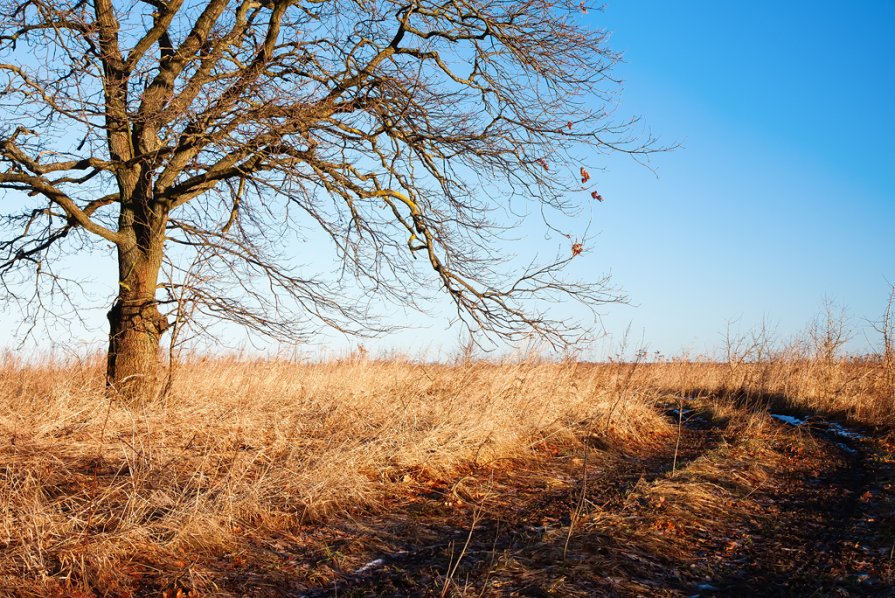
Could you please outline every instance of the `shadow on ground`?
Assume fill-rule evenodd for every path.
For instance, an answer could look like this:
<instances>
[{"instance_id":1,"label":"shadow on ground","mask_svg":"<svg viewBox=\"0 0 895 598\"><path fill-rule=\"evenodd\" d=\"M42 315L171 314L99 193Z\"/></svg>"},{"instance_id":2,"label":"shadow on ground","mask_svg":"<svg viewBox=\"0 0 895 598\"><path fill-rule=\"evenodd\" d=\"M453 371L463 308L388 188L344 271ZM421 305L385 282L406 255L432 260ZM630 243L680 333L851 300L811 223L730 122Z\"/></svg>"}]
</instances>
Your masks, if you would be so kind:
<instances>
[{"instance_id":1,"label":"shadow on ground","mask_svg":"<svg viewBox=\"0 0 895 598\"><path fill-rule=\"evenodd\" d=\"M533 458L470 467L452 480L410 480L405 494L391 498L385 508L303 528L288 537L248 539L243 563L235 566L223 559L217 585L223 591L238 595L275 596L388 596L493 595L512 596L679 595L683 596L744 595L895 595L895 470L891 447L863 431L844 437L830 433L835 414L796 412L785 396L718 397L695 393L700 398L685 401L683 414L673 405L660 406L678 427L649 446L615 446L598 437L576 446L543 446ZM767 416L767 410L806 418L806 425L790 425Z\"/></svg>"}]
</instances>

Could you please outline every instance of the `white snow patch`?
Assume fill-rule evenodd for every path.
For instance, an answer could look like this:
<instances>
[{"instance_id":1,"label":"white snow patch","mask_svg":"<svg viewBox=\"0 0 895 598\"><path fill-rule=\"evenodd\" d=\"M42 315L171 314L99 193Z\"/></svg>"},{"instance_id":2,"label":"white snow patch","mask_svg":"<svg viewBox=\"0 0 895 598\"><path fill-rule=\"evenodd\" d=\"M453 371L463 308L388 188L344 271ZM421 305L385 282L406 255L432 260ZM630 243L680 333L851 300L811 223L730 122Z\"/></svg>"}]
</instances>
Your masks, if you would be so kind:
<instances>
[{"instance_id":1,"label":"white snow patch","mask_svg":"<svg viewBox=\"0 0 895 598\"><path fill-rule=\"evenodd\" d=\"M855 449L842 442L838 442L837 441L836 446L845 452L851 454L857 454L858 451Z\"/></svg>"},{"instance_id":2,"label":"white snow patch","mask_svg":"<svg viewBox=\"0 0 895 598\"><path fill-rule=\"evenodd\" d=\"M377 568L381 566L385 563L384 559L379 558L371 561L354 571L354 575L365 573L369 571Z\"/></svg>"},{"instance_id":3,"label":"white snow patch","mask_svg":"<svg viewBox=\"0 0 895 598\"><path fill-rule=\"evenodd\" d=\"M828 425L831 432L838 436L843 438L854 439L861 439L865 438L865 436L857 432L845 428L839 424L831 421Z\"/></svg>"},{"instance_id":4,"label":"white snow patch","mask_svg":"<svg viewBox=\"0 0 895 598\"><path fill-rule=\"evenodd\" d=\"M800 418L783 414L770 413L771 417L789 425L794 426L799 426L805 424L808 420Z\"/></svg>"}]
</instances>

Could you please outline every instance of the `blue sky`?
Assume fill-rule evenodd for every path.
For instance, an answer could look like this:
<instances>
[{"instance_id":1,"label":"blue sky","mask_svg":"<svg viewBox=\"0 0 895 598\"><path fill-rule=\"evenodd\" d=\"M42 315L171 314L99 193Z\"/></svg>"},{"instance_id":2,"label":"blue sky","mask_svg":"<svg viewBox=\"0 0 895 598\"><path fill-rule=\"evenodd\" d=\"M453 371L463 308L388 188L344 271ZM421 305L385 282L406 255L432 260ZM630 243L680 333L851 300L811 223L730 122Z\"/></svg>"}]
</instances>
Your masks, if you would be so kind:
<instances>
[{"instance_id":1,"label":"blue sky","mask_svg":"<svg viewBox=\"0 0 895 598\"><path fill-rule=\"evenodd\" d=\"M717 345L729 320L744 331L767 319L782 337L797 332L818 312L825 297L846 306L857 329L856 350L864 343L862 319L880 315L890 281L895 283L895 76L895 3L769 2L741 3L630 1L609 3L604 13L592 16L592 21L613 31L612 46L624 52L625 62L616 72L626 81L621 111L641 114L654 133L682 148L651 160L657 177L621 160L611 160L600 184L607 201L594 216L599 235L595 259L611 268L616 282L625 288L638 308L608 310L605 322L612 333L630 324L633 333L661 352L705 352Z\"/></svg>"},{"instance_id":2,"label":"blue sky","mask_svg":"<svg viewBox=\"0 0 895 598\"><path fill-rule=\"evenodd\" d=\"M608 337L588 354L599 357L613 352L629 328L629 343L666 354L716 354L728 325L733 333L752 331L764 321L782 342L802 331L829 300L846 309L854 335L850 350L872 350L876 339L866 322L880 316L895 276L895 52L895 1L836 4L829 2L666 2L658 0L615 0L587 17L591 25L612 31L611 46L625 55L615 74L625 81L617 116L641 115L644 127L676 150L652 156L648 169L624 157L595 158L587 163L605 168L593 176L606 202L593 207L589 232L595 237L575 268L582 277L609 271L631 299L631 306L609 305L601 311ZM453 335L431 322L435 338L410 331L385 340L385 348L442 348Z\"/></svg>"},{"instance_id":3,"label":"blue sky","mask_svg":"<svg viewBox=\"0 0 895 598\"><path fill-rule=\"evenodd\" d=\"M586 18L593 26L612 30L612 47L625 55L615 74L625 80L618 116L642 115L644 124L666 144L681 144L677 150L653 156L649 169L621 157L588 161L606 170L591 172L606 202L592 207L590 233L596 237L575 267L578 274L593 277L607 270L631 298L632 306L609 305L603 310L605 327L615 342L629 326L634 340L665 354L710 352L719 345L728 322L745 331L766 320L781 338L799 332L818 311L826 297L847 308L857 333L852 349L867 349L865 318L878 318L895 275L895 106L895 2L667 2L656 0L611 0L603 12L590 12ZM375 349L434 354L451 351L459 336L444 317L408 316L421 326L366 345ZM106 287L115 283L101 280L94 295L102 301L90 316L91 330L76 330L65 339L102 347ZM328 339L332 352L356 344ZM1 345L16 340L7 326ZM544 246L545 254L555 250L555 239ZM596 356L610 345L609 341L595 347Z\"/></svg>"}]
</instances>

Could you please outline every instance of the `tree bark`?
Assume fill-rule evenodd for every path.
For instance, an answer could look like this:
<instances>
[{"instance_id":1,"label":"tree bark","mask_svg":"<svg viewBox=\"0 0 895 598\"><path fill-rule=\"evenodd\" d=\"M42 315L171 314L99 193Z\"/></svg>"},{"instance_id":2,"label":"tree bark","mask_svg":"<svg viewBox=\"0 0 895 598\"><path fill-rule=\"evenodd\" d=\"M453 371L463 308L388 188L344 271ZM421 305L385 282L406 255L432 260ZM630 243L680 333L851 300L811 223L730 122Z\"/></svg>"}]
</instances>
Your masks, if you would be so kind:
<instances>
[{"instance_id":1,"label":"tree bark","mask_svg":"<svg viewBox=\"0 0 895 598\"><path fill-rule=\"evenodd\" d=\"M167 321L157 308L157 304L153 298L130 292L123 288L108 314L110 329L107 374L107 386L110 391L131 401L142 401L151 398L159 382L159 349L161 337L169 325Z\"/></svg>"},{"instance_id":2,"label":"tree bark","mask_svg":"<svg viewBox=\"0 0 895 598\"><path fill-rule=\"evenodd\" d=\"M151 201L139 201L123 206L119 221L119 230L125 232L127 240L118 245L119 279L118 295L108 314L110 328L106 383L109 392L130 402L141 402L152 399L160 383L160 340L170 324L158 309L156 294L163 253L167 215L162 210L152 207Z\"/></svg>"}]
</instances>

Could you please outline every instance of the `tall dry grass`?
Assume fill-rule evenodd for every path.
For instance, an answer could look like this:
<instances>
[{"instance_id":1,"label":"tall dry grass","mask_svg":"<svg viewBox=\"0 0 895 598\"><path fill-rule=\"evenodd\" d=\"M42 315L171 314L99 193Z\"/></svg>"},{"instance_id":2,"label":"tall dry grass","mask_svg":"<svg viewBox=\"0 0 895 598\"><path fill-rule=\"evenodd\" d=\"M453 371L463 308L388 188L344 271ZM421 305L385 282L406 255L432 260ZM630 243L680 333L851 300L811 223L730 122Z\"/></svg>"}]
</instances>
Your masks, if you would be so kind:
<instances>
[{"instance_id":1,"label":"tall dry grass","mask_svg":"<svg viewBox=\"0 0 895 598\"><path fill-rule=\"evenodd\" d=\"M878 351L863 355L850 355L846 350L847 343L857 334L845 312L830 304L811 322L803 333L781 343L764 325L750 332L727 336L724 350L726 359L721 361L676 359L663 363L649 364L649 382L656 390L665 389L686 395L711 395L734 400L740 405L763 409L769 406L842 419L870 427L890 429L895 427L895 355L893 351L895 292L894 286L884 316L873 326L880 336Z\"/></svg>"},{"instance_id":2,"label":"tall dry grass","mask_svg":"<svg viewBox=\"0 0 895 598\"><path fill-rule=\"evenodd\" d=\"M874 358L846 358L828 362L811 359L788 359L780 357L765 361L734 366L727 363L674 361L666 364L650 364L646 369L651 377L650 383L656 390L663 389L689 396L714 396L725 400L733 400L741 406L762 410L767 408L788 409L797 412L844 420L871 428L888 429L895 427L895 396L889 376L879 360Z\"/></svg>"},{"instance_id":3,"label":"tall dry grass","mask_svg":"<svg viewBox=\"0 0 895 598\"><path fill-rule=\"evenodd\" d=\"M124 594L138 576L138 564L199 560L226 553L248 529L259 534L291 529L303 522L355 507L373 507L384 497L428 478L447 475L461 464L524 456L540 441L568 441L585 432L602 434L617 442L638 442L670 428L632 378L617 368L596 368L574 363L467 363L451 366L420 365L398 361L353 360L311 366L276 361L196 360L183 364L167 399L135 409L105 399L100 361L77 365L22 365L9 358L0 367L0 543L0 594L62 594L76 590ZM192 567L191 587L203 587L202 566Z\"/></svg>"},{"instance_id":4,"label":"tall dry grass","mask_svg":"<svg viewBox=\"0 0 895 598\"><path fill-rule=\"evenodd\" d=\"M486 363L466 360L452 365L429 365L397 360L378 361L360 358L317 364L229 359L191 359L179 365L170 393L164 399L135 408L106 398L101 359L74 364L21 363L8 354L0 364L0 595L127 594L149 570L170 571L189 562L189 588L210 588L214 572L205 565L252 537L270 537L319 519L377 507L393 497L417 491L428 479L451 476L470 463L482 465L528 455L543 443L574 443L584 436L601 435L605 443L630 446L674 437L673 424L655 406L693 394L718 397L717 414L729 403L732 418L773 405L849 419L870 426L895 428L895 404L891 352L859 359L842 355L844 329L834 318L819 321L813 332L779 347L763 331L728 341L726 362L698 362L686 359L646 363L644 352L604 364L524 362Z\"/></svg>"}]
</instances>

